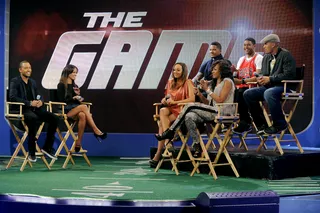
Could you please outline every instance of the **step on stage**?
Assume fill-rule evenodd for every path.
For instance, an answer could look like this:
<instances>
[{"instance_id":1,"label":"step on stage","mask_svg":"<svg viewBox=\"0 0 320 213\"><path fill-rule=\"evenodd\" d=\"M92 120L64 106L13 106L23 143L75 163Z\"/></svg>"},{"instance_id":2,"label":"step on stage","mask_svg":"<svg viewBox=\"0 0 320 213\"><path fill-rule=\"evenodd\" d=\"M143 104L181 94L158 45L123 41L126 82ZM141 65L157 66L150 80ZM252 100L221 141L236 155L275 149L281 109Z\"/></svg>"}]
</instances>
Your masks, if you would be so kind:
<instances>
[{"instance_id":1,"label":"step on stage","mask_svg":"<svg viewBox=\"0 0 320 213\"><path fill-rule=\"evenodd\" d=\"M319 167L320 163L320 151L316 150L304 150L303 155L298 150L288 149L284 149L284 155L281 156L278 152L274 152L270 146L268 150L263 150L258 153L256 151L257 146L249 146L249 151L244 151L244 149L234 148L228 148L228 151L237 169L240 176L241 177L260 179L265 179L274 180L288 178L312 176L320 176L320 171ZM225 176L235 176L230 166L224 166L222 167L216 167L215 169L218 176L224 175ZM177 166L180 171L192 171L193 167L190 161L183 163L178 163ZM170 161L164 161L160 169L171 169L172 167ZM200 165L200 173L209 173L209 169L207 165ZM210 159L213 160L217 154L217 150L209 150ZM156 152L157 148L151 147L149 155L153 157ZM187 160L189 155L184 151L180 160ZM220 158L219 162L227 162L223 153ZM178 155L179 147L175 147L174 157Z\"/></svg>"}]
</instances>

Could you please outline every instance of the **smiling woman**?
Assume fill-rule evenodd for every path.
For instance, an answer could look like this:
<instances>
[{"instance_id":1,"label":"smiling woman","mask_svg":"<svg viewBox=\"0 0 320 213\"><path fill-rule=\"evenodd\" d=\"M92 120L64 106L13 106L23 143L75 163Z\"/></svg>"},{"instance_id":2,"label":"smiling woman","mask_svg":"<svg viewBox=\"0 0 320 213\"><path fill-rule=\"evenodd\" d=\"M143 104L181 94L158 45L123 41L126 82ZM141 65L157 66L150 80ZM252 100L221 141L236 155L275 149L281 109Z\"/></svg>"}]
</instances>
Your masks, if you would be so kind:
<instances>
[{"instance_id":1,"label":"smiling woman","mask_svg":"<svg viewBox=\"0 0 320 213\"><path fill-rule=\"evenodd\" d=\"M162 134L163 130L167 129L171 123L176 119L179 114L181 110L181 106L177 105L180 103L187 103L195 101L195 96L193 90L194 85L190 79L187 79L188 73L187 67L185 63L175 63L172 69L172 78L167 83L165 94L165 97L161 100L162 106L160 110L159 134ZM149 163L153 166L157 164L160 158L163 146L164 146L165 140L158 140L158 147L157 152L154 157Z\"/></svg>"},{"instance_id":2,"label":"smiling woman","mask_svg":"<svg viewBox=\"0 0 320 213\"><path fill-rule=\"evenodd\" d=\"M92 128L94 132L94 136L100 141L100 139L104 139L107 137L107 133L104 133L97 127L87 106L80 103L85 99L80 96L80 90L76 83L75 85L75 80L78 73L78 69L76 66L69 64L63 70L61 74L60 82L57 86L58 99L62 102L66 102L67 106L66 105L65 109L69 118L75 118L79 119L78 126L78 138L76 142L75 151L78 152L81 150L81 143L86 123Z\"/></svg>"}]
</instances>

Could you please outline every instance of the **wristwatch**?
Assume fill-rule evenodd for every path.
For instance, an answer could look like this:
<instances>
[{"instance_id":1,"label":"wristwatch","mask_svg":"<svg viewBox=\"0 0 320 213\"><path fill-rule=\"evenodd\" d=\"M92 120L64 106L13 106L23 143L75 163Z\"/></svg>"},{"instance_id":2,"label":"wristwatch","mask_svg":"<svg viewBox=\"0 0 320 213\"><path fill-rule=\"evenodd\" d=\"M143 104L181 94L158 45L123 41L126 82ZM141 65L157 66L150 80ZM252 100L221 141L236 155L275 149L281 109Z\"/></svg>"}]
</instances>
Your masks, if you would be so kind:
<instances>
[{"instance_id":1,"label":"wristwatch","mask_svg":"<svg viewBox=\"0 0 320 213\"><path fill-rule=\"evenodd\" d=\"M30 108L32 105L32 101L30 101L30 106L29 104Z\"/></svg>"},{"instance_id":2,"label":"wristwatch","mask_svg":"<svg viewBox=\"0 0 320 213\"><path fill-rule=\"evenodd\" d=\"M241 82L242 84L246 84L244 77Z\"/></svg>"}]
</instances>

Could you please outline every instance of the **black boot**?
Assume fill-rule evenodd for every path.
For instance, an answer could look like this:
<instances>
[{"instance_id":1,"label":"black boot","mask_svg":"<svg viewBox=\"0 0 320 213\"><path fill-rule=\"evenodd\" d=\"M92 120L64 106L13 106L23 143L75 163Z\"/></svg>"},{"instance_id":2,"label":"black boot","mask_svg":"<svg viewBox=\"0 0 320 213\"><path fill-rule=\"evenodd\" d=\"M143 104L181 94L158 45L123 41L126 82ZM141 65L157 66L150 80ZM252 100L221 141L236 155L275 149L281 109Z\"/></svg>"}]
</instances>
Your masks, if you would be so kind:
<instances>
[{"instance_id":1,"label":"black boot","mask_svg":"<svg viewBox=\"0 0 320 213\"><path fill-rule=\"evenodd\" d=\"M168 128L166 131L164 131L161 135L157 134L155 136L157 139L159 141L167 139L171 140L172 139L173 139L175 132L172 130Z\"/></svg>"}]
</instances>

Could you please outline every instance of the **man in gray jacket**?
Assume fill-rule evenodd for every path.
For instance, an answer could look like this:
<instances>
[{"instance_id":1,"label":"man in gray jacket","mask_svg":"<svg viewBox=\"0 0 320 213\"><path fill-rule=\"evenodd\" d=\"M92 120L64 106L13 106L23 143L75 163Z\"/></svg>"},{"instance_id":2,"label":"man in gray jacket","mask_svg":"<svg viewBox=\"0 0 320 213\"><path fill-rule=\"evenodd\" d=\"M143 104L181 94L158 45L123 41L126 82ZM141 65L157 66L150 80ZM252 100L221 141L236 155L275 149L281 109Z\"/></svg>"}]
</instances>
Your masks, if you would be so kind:
<instances>
[{"instance_id":1,"label":"man in gray jacket","mask_svg":"<svg viewBox=\"0 0 320 213\"><path fill-rule=\"evenodd\" d=\"M252 88L245 91L243 95L250 112L251 116L255 123L258 129L257 134L270 134L268 135L279 133L287 128L287 124L282 110L281 103L282 94L284 91L284 85L280 82L283 80L294 80L296 77L296 64L294 59L288 50L284 49L279 46L280 40L277 34L271 34L262 39L260 43L264 44L263 46L265 54L262 61L261 76L257 77L257 80L259 87ZM266 101L268 105L271 114L273 125L269 127L268 126L264 117L262 110L259 105L259 101ZM295 87L288 87L288 89L295 89Z\"/></svg>"}]
</instances>

